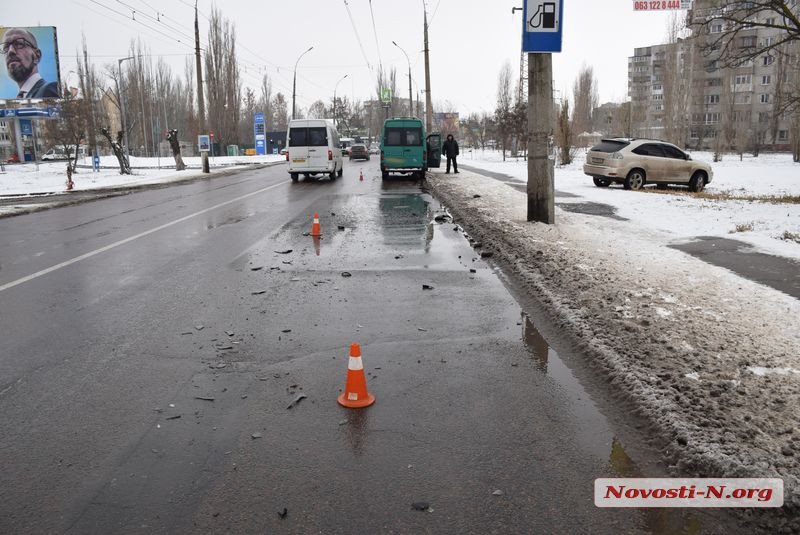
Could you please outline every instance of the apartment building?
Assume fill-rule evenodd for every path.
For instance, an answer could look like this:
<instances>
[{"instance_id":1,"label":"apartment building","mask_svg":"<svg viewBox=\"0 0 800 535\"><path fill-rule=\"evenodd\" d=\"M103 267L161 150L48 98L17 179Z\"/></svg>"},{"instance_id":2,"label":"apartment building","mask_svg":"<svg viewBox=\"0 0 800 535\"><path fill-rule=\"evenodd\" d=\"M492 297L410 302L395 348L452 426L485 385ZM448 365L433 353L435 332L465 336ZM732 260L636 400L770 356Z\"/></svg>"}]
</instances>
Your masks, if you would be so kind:
<instances>
[{"instance_id":1,"label":"apartment building","mask_svg":"<svg viewBox=\"0 0 800 535\"><path fill-rule=\"evenodd\" d=\"M751 151L756 150L790 151L792 117L781 106L790 85L796 82L789 57L774 52L757 54L753 59L731 66L720 61L721 47L713 44L729 28L724 21L714 21L714 15L723 12L730 3L724 0L695 0L692 9L688 12L690 25L708 19L712 20L707 35L695 30L691 36L673 43L637 48L628 62L628 81L633 136L666 139L690 148ZM742 28L732 43L737 51L761 50L780 37L781 29L752 26ZM774 14L763 12L758 15L763 23L775 25ZM798 0L792 0L797 10Z\"/></svg>"}]
</instances>

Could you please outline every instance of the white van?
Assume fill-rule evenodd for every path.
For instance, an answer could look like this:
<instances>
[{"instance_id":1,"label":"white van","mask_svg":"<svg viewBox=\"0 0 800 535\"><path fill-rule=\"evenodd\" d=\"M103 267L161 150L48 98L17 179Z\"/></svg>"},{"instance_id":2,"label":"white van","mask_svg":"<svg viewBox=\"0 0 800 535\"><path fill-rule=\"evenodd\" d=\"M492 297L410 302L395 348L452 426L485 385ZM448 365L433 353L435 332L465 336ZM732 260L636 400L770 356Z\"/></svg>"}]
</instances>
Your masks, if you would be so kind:
<instances>
[{"instance_id":1,"label":"white van","mask_svg":"<svg viewBox=\"0 0 800 535\"><path fill-rule=\"evenodd\" d=\"M292 180L298 181L300 173L307 177L318 174L327 174L333 181L337 176L341 177L343 172L343 161L341 151L339 147L339 135L332 123L323 119L297 119L291 120L288 128L286 145L287 151L288 171Z\"/></svg>"}]
</instances>

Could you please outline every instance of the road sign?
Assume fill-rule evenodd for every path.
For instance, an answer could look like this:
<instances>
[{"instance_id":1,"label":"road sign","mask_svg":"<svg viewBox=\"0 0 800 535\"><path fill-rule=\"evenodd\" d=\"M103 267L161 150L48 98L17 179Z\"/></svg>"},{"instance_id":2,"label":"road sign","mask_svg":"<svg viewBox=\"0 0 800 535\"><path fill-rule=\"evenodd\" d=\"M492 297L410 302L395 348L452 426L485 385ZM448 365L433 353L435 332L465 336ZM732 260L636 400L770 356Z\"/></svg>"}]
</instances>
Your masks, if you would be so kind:
<instances>
[{"instance_id":1,"label":"road sign","mask_svg":"<svg viewBox=\"0 0 800 535\"><path fill-rule=\"evenodd\" d=\"M522 52L549 53L547 52L561 52L562 42L563 10L563 0L524 0Z\"/></svg>"},{"instance_id":2,"label":"road sign","mask_svg":"<svg viewBox=\"0 0 800 535\"><path fill-rule=\"evenodd\" d=\"M210 152L210 135L198 135L198 146L200 152Z\"/></svg>"},{"instance_id":3,"label":"road sign","mask_svg":"<svg viewBox=\"0 0 800 535\"><path fill-rule=\"evenodd\" d=\"M32 136L33 134L32 123L30 119L21 119L19 122L22 135L25 136Z\"/></svg>"},{"instance_id":4,"label":"road sign","mask_svg":"<svg viewBox=\"0 0 800 535\"><path fill-rule=\"evenodd\" d=\"M93 160L93 171L98 172L99 172L100 166L100 159L98 155L94 155Z\"/></svg>"},{"instance_id":5,"label":"road sign","mask_svg":"<svg viewBox=\"0 0 800 535\"><path fill-rule=\"evenodd\" d=\"M381 88L381 101L385 103L391 103L392 99L392 92L391 88Z\"/></svg>"}]
</instances>

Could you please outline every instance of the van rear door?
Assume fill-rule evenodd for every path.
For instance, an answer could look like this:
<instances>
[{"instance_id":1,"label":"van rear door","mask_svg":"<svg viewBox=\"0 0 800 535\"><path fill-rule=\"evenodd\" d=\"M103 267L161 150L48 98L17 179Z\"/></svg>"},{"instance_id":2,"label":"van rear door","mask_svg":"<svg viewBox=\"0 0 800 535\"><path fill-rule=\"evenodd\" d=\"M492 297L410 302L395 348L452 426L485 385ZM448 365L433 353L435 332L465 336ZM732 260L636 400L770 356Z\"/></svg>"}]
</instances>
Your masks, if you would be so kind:
<instances>
[{"instance_id":1,"label":"van rear door","mask_svg":"<svg viewBox=\"0 0 800 535\"><path fill-rule=\"evenodd\" d=\"M299 126L295 127L290 127L288 138L288 153L291 164L290 167L295 170L302 171L302 169L307 168L309 155L308 150L308 128L304 126Z\"/></svg>"},{"instance_id":2,"label":"van rear door","mask_svg":"<svg viewBox=\"0 0 800 535\"><path fill-rule=\"evenodd\" d=\"M315 169L326 168L328 165L328 135L326 126L315 126L307 128L308 134L308 166Z\"/></svg>"}]
</instances>

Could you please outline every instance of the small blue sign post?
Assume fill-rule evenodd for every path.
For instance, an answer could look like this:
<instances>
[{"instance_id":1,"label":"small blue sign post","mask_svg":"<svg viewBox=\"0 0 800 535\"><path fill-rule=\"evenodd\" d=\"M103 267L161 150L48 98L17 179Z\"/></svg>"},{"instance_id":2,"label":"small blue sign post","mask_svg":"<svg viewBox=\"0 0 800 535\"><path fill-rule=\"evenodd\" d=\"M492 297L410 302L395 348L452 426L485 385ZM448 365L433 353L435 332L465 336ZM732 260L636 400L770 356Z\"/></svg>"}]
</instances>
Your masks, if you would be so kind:
<instances>
[{"instance_id":1,"label":"small blue sign post","mask_svg":"<svg viewBox=\"0 0 800 535\"><path fill-rule=\"evenodd\" d=\"M254 138L256 155L266 155L265 123L265 118L264 113L260 112L254 113Z\"/></svg>"},{"instance_id":2,"label":"small blue sign post","mask_svg":"<svg viewBox=\"0 0 800 535\"><path fill-rule=\"evenodd\" d=\"M561 52L562 42L563 0L525 0L523 13L524 17L523 24L522 51L536 53Z\"/></svg>"},{"instance_id":3,"label":"small blue sign post","mask_svg":"<svg viewBox=\"0 0 800 535\"><path fill-rule=\"evenodd\" d=\"M99 172L100 168L100 159L99 155L95 154L93 157L93 172Z\"/></svg>"}]
</instances>

